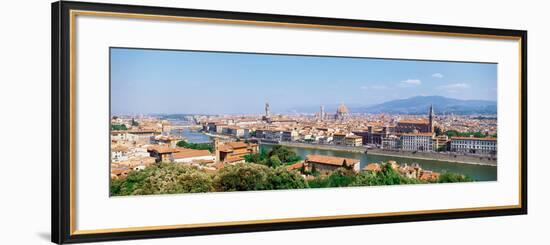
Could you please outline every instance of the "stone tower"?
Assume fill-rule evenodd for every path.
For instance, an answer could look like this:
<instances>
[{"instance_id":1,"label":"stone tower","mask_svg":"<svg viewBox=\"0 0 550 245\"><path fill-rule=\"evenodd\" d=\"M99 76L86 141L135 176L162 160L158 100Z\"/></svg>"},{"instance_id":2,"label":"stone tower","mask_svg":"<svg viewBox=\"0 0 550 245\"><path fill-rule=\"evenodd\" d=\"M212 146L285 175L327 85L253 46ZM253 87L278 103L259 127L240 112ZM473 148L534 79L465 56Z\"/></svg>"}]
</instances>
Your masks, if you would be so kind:
<instances>
[{"instance_id":1,"label":"stone tower","mask_svg":"<svg viewBox=\"0 0 550 245\"><path fill-rule=\"evenodd\" d=\"M429 124L430 132L433 132L434 130L434 123L433 125L434 115L433 106L431 103L429 110Z\"/></svg>"},{"instance_id":2,"label":"stone tower","mask_svg":"<svg viewBox=\"0 0 550 245\"><path fill-rule=\"evenodd\" d=\"M265 117L268 118L269 118L271 113L270 110L270 106L268 102L266 102L265 105Z\"/></svg>"}]
</instances>

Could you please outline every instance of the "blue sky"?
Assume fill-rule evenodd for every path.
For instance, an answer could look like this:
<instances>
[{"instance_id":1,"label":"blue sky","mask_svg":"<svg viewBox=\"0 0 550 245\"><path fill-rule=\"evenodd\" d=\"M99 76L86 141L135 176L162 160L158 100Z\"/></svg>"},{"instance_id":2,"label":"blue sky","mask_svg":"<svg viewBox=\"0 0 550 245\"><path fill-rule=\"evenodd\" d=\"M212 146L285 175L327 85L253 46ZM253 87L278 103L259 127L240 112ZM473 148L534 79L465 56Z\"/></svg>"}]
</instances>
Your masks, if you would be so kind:
<instances>
[{"instance_id":1,"label":"blue sky","mask_svg":"<svg viewBox=\"0 0 550 245\"><path fill-rule=\"evenodd\" d=\"M393 100L422 95L438 95L460 99L496 100L497 64L377 59L254 54L133 49L111 48L111 109L113 114L152 113L262 113L265 101L270 102L273 112L285 112L295 107L330 105L344 103L351 105L371 105Z\"/></svg>"}]
</instances>

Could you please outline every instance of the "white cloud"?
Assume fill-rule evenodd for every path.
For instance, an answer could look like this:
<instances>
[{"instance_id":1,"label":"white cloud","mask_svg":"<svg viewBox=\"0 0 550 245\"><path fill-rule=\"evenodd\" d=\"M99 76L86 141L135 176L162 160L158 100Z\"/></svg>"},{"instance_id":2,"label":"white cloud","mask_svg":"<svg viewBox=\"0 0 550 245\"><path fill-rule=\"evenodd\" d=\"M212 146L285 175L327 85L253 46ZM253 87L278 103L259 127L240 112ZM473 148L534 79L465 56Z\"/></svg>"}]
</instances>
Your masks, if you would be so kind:
<instances>
[{"instance_id":1,"label":"white cloud","mask_svg":"<svg viewBox=\"0 0 550 245\"><path fill-rule=\"evenodd\" d=\"M437 78L443 78L444 77L443 74L439 73L436 73L432 74L432 77Z\"/></svg>"},{"instance_id":2,"label":"white cloud","mask_svg":"<svg viewBox=\"0 0 550 245\"><path fill-rule=\"evenodd\" d=\"M458 92L456 91L468 89L470 88L470 85L466 83L454 83L452 84L442 85L436 88L440 89L438 90L443 90L448 92L451 93Z\"/></svg>"},{"instance_id":3,"label":"white cloud","mask_svg":"<svg viewBox=\"0 0 550 245\"><path fill-rule=\"evenodd\" d=\"M415 79L409 79L399 82L398 86L403 87L410 87L417 86L421 84L421 80Z\"/></svg>"}]
</instances>

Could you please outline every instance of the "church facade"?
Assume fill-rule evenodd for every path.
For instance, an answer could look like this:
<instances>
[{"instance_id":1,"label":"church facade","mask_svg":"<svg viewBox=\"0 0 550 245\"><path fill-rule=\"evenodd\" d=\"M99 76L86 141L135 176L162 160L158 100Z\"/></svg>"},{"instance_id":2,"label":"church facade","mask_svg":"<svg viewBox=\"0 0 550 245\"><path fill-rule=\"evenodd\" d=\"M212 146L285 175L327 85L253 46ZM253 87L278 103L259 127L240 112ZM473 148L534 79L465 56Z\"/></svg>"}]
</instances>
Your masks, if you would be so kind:
<instances>
[{"instance_id":1,"label":"church facade","mask_svg":"<svg viewBox=\"0 0 550 245\"><path fill-rule=\"evenodd\" d=\"M412 119L402 120L397 123L396 128L396 132L399 133L433 133L434 131L434 114L433 107L434 106L430 105L428 119Z\"/></svg>"}]
</instances>

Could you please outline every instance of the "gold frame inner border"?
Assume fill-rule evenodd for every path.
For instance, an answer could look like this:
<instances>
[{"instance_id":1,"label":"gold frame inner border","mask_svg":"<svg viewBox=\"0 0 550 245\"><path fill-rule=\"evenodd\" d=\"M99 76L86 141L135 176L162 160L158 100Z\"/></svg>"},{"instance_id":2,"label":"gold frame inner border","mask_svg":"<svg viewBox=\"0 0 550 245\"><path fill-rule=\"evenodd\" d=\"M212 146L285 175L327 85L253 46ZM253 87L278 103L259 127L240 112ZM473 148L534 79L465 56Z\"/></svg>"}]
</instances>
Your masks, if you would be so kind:
<instances>
[{"instance_id":1,"label":"gold frame inner border","mask_svg":"<svg viewBox=\"0 0 550 245\"><path fill-rule=\"evenodd\" d=\"M329 220L394 216L422 214L448 213L470 211L483 211L522 208L522 178L521 173L522 163L522 146L519 142L519 204L513 205L446 209L394 212L363 214L339 215L312 217L283 218L277 219L255 220L186 224L117 228L82 230L76 230L75 189L75 111L75 95L76 71L75 67L76 43L76 16L110 17L149 20L178 21L241 25L250 25L295 28L312 28L316 29L371 32L405 34L414 35L444 36L513 40L518 41L519 52L518 56L519 62L519 81L518 85L519 97L519 136L520 142L522 137L521 82L522 66L521 62L522 52L522 38L517 36L510 36L478 34L408 30L362 27L305 24L228 19L176 16L112 12L75 10L70 10L70 45L70 139L70 228L70 235L113 233L119 232L163 230L189 228L198 228L224 226L292 222Z\"/></svg>"}]
</instances>

